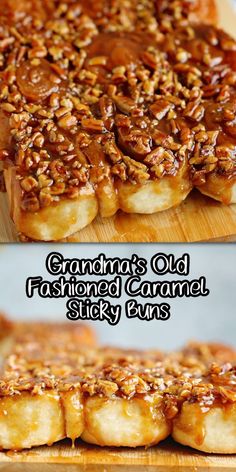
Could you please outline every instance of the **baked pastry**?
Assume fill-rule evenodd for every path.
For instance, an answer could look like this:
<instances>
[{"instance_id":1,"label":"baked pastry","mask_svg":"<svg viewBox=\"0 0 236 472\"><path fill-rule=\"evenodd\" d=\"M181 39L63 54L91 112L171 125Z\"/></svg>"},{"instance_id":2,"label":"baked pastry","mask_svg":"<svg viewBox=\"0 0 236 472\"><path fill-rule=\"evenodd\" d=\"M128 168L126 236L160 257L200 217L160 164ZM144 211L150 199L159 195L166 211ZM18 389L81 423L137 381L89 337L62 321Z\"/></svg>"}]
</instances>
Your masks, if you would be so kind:
<instances>
[{"instance_id":1,"label":"baked pastry","mask_svg":"<svg viewBox=\"0 0 236 472\"><path fill-rule=\"evenodd\" d=\"M35 17L22 20L19 14L15 29L9 28L6 20L2 20L3 52L3 65L0 77L0 91L2 135L0 144L5 168L4 173L11 214L18 231L35 240L59 240L85 227L99 214L103 217L113 216L119 208L128 213L152 213L164 210L181 203L195 185L203 193L229 204L235 201L235 138L234 133L235 71L235 42L226 34L214 28L200 24L191 25L192 13L198 11L199 3L174 2L142 3L130 0L130 4L117 0L112 7L109 2L49 3L47 8L54 6L47 21L40 14L40 8L36 9ZM124 15L128 4L129 16Z\"/></svg>"},{"instance_id":2,"label":"baked pastry","mask_svg":"<svg viewBox=\"0 0 236 472\"><path fill-rule=\"evenodd\" d=\"M3 99L3 113L10 114L10 126L15 148L6 153L5 180L13 218L19 231L34 239L43 240L59 240L89 224L99 212L104 217L113 216L119 208L129 212L150 213L168 208L181 202L192 189L185 149L170 136L166 147L160 147L164 134L157 129L157 122L167 114L171 120L173 104L160 101L156 105L155 87L159 79L163 80L163 88L160 98L164 96L165 78L161 79L162 71L169 68L166 58L157 50L155 36L143 32L99 33L93 20L83 16L66 21L56 18L32 33L32 41L27 31L27 46L22 57L13 63L14 73L13 87L20 99L15 106ZM15 38L13 43L5 51L6 60L22 51L20 40ZM3 87L8 86L8 64L2 75ZM68 47L67 57L63 57L65 40ZM36 51L35 43L40 44L41 52ZM58 27L65 23L66 32ZM5 135L9 134L8 122Z\"/></svg>"},{"instance_id":3,"label":"baked pastry","mask_svg":"<svg viewBox=\"0 0 236 472\"><path fill-rule=\"evenodd\" d=\"M105 369L98 369L97 376L104 381L108 380L117 383L111 396L112 386L106 383L107 391L97 395L100 391L97 379L93 385L94 390L90 388L90 397L86 398L84 404L85 428L81 436L84 441L102 446L106 445L117 446L134 446L159 444L160 439L160 432L165 433L169 430L176 441L203 451L212 452L220 452L221 448L220 433L212 439L213 448L203 449L207 446L204 441L207 425L207 419L210 411L214 412L216 407L220 417L219 430L226 410L230 412L227 417L228 422L224 423L222 430L226 430L229 424L230 414L235 412L235 405L236 397L233 391L234 387L235 371L231 363L236 361L236 352L231 348L217 344L192 343L179 352L157 354L150 352L140 353L138 361L133 352L131 357L124 353L122 362L118 359L113 359L112 365L106 365ZM232 433L227 449L223 444L222 453L235 453L235 437L233 428L235 416L231 419ZM179 430L186 433L184 439L180 435ZM156 437L155 423L159 433ZM147 424L144 423L145 409ZM165 422L160 421L164 414ZM207 395L211 391L211 400ZM189 414L186 406L188 404ZM144 398L148 403L143 402Z\"/></svg>"},{"instance_id":4,"label":"baked pastry","mask_svg":"<svg viewBox=\"0 0 236 472\"><path fill-rule=\"evenodd\" d=\"M5 360L0 379L0 446L4 449L20 450L38 445L51 444L66 437L72 440L81 437L84 441L102 446L124 446L133 447L157 444L171 434L172 428L174 438L179 442L204 450L220 452L221 444L215 435L215 443L205 441L208 434L208 417L212 415L218 419L220 428L226 411L233 413L235 400L234 388L235 370L233 366L236 355L235 350L219 345L206 345L193 343L179 352L167 353L156 351L143 352L110 348L100 348L82 345L70 329L62 331L60 327L55 325L49 330L32 328L28 325L27 333L21 330L16 331L12 348ZM224 441L221 452L235 452L233 435L226 450ZM227 414L226 427L233 422ZM189 420L189 411L193 414Z\"/></svg>"},{"instance_id":5,"label":"baked pastry","mask_svg":"<svg viewBox=\"0 0 236 472\"><path fill-rule=\"evenodd\" d=\"M177 416L173 422L173 428L172 435L175 440L180 443L208 453L230 454L235 454L236 450L235 424L236 418L236 397L235 382L236 370L230 363L223 366L214 365L210 371L204 376L199 384L194 386L190 398L184 401Z\"/></svg>"},{"instance_id":6,"label":"baked pastry","mask_svg":"<svg viewBox=\"0 0 236 472\"><path fill-rule=\"evenodd\" d=\"M178 406L178 413L173 417L172 430L172 436L177 442L182 444L204 452L213 453L226 454L235 453L236 449L235 434L235 410L236 406L235 375L236 350L222 344L207 344L194 342L189 344L181 351L180 355L182 359L180 363L186 362L186 366L191 366L191 372L188 381L181 384L181 380L177 379L177 382L172 384L166 398L170 395L171 401L176 397Z\"/></svg>"},{"instance_id":7,"label":"baked pastry","mask_svg":"<svg viewBox=\"0 0 236 472\"><path fill-rule=\"evenodd\" d=\"M48 373L47 365L53 359L58 358L54 363L55 368L59 369L60 363L63 359L63 352L69 353L76 347L82 350L84 346L91 347L96 345L96 339L94 331L85 324L77 323L65 323L55 324L43 322L11 322L4 316L0 314L0 390L7 383L9 390L6 396L0 396L0 408L2 419L2 434L3 442L0 447L11 448L11 440L14 448L21 448L27 446L27 436L34 445L34 437L38 437L39 443L44 444L43 437L47 439L48 431L51 422L52 437L56 438L58 434L58 429L62 416L58 403L58 396L55 392L45 391L43 396L24 393L25 388L22 382L22 391L20 385L23 380L22 374L28 361L28 375L31 379L30 368L39 373L40 365ZM11 386L18 377L20 392L20 397L15 396ZM34 388L38 391L37 374L34 381ZM35 431L32 425L39 417L39 426L35 425ZM27 422L20 422L20 414ZM6 424L2 418L8 414ZM17 359L20 363L17 369ZM41 381L44 382L42 373ZM40 417L43 422L40 424ZM64 368L66 372L66 362ZM74 397L70 400L74 402ZM19 403L15 401L19 398Z\"/></svg>"},{"instance_id":8,"label":"baked pastry","mask_svg":"<svg viewBox=\"0 0 236 472\"><path fill-rule=\"evenodd\" d=\"M16 343L11 353L5 362L4 371L0 383L0 444L2 448L18 450L42 444L50 444L66 437L74 440L82 435L87 441L116 446L123 445L134 447L158 442L170 433L170 425L164 415L164 406L162 394L157 391L149 395L139 395L145 392L145 367L162 357L160 353L152 354L152 359L144 356L140 353L115 349L94 349L61 342L58 349L58 344L50 338L50 332L46 341L40 337L28 334L27 340ZM107 429L103 426L107 419ZM130 383L131 378L137 382ZM21 423L24 416L24 424Z\"/></svg>"}]
</instances>

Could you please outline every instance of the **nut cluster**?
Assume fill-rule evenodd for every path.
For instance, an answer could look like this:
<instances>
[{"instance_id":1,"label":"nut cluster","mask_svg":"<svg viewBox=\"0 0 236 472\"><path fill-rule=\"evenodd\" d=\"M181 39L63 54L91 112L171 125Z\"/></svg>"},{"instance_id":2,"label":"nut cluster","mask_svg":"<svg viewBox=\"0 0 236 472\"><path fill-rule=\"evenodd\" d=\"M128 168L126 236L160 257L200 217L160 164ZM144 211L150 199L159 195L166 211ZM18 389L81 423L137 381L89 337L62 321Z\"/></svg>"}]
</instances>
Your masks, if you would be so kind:
<instances>
[{"instance_id":1,"label":"nut cluster","mask_svg":"<svg viewBox=\"0 0 236 472\"><path fill-rule=\"evenodd\" d=\"M188 9L191 2L173 1L166 6L165 1L144 0L86 1L74 2L49 1L46 9L42 9L41 1L37 2L33 13L27 10L24 15L18 14L12 24L2 16L0 27L0 115L3 133L0 144L2 158L6 164L15 166L21 192L21 206L23 210L35 212L64 198L77 198L82 187L91 184L96 188L97 183L107 176L108 168L115 185L118 180L140 183L176 175L184 164L188 163L194 186L203 184L210 173L216 172L228 179L235 176L236 165L235 126L236 100L235 43L228 35L212 27L192 26L188 20ZM19 2L18 8L24 11L23 2Z\"/></svg>"}]
</instances>

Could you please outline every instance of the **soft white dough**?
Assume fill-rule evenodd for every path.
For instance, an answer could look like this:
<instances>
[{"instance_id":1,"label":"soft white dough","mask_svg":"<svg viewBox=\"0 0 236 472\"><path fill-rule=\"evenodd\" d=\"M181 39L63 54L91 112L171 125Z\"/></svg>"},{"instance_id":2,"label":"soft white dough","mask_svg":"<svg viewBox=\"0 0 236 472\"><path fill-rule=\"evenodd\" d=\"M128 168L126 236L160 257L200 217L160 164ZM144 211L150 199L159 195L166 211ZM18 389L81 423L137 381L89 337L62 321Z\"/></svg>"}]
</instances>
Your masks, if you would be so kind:
<instances>
[{"instance_id":1,"label":"soft white dough","mask_svg":"<svg viewBox=\"0 0 236 472\"><path fill-rule=\"evenodd\" d=\"M169 425L163 414L161 403L155 404L155 400L150 395L150 399L145 400L139 399L117 399L91 398L87 399L84 409L85 419L85 428L82 435L82 439L86 442L103 446L130 447L146 446L158 443L169 435L170 431Z\"/></svg>"},{"instance_id":2,"label":"soft white dough","mask_svg":"<svg viewBox=\"0 0 236 472\"><path fill-rule=\"evenodd\" d=\"M18 450L44 444L51 444L65 437L63 416L60 401L60 397L56 394L52 392L48 392L43 395L33 395L27 393L14 397L11 396L0 399L0 446L4 449L14 449Z\"/></svg>"},{"instance_id":3,"label":"soft white dough","mask_svg":"<svg viewBox=\"0 0 236 472\"><path fill-rule=\"evenodd\" d=\"M161 398L154 395L145 398L123 399L110 399L103 397L91 397L82 400L80 392L71 390L58 395L52 391L34 395L28 392L19 395L0 398L0 447L4 449L18 450L46 444L50 445L57 441L67 437L73 441L81 436L84 441L103 446L125 446L130 447L147 446L158 443L170 434L170 425L164 416Z\"/></svg>"},{"instance_id":4,"label":"soft white dough","mask_svg":"<svg viewBox=\"0 0 236 472\"><path fill-rule=\"evenodd\" d=\"M173 185L173 178L164 178L157 181L151 181L141 185L128 183L121 183L118 185L119 205L124 212L131 213L150 214L166 210L181 203L185 199L192 189L190 182L186 176L181 180L179 181L179 185Z\"/></svg>"},{"instance_id":5,"label":"soft white dough","mask_svg":"<svg viewBox=\"0 0 236 472\"><path fill-rule=\"evenodd\" d=\"M16 229L33 239L46 241L59 240L67 237L79 231L91 223L97 214L98 208L97 201L95 196L89 195L91 196L81 196L74 200L61 200L58 204L42 209L36 213L26 213L19 219L19 223Z\"/></svg>"}]
</instances>

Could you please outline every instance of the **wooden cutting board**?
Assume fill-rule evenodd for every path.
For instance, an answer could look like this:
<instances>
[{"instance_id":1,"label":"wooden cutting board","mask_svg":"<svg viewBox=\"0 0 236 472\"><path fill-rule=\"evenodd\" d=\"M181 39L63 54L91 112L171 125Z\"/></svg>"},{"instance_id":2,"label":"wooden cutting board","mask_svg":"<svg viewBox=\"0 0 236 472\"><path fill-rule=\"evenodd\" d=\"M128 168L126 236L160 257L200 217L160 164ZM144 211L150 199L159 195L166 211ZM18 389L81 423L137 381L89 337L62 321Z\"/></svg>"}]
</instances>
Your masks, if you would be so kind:
<instances>
[{"instance_id":1,"label":"wooden cutting board","mask_svg":"<svg viewBox=\"0 0 236 472\"><path fill-rule=\"evenodd\" d=\"M126 215L120 212L114 217L107 219L96 218L94 222L83 230L66 239L66 242L188 242L213 241L217 242L236 241L236 204L229 207L202 196L195 190L187 199L184 203L177 208L164 212L153 215ZM0 242L13 242L17 241L17 235L14 226L10 219L6 195L0 195ZM225 28L230 33L235 35L235 31L236 13L233 9L230 0L218 0L219 13L221 26Z\"/></svg>"},{"instance_id":2,"label":"wooden cutting board","mask_svg":"<svg viewBox=\"0 0 236 472\"><path fill-rule=\"evenodd\" d=\"M154 472L205 472L211 470L211 472L228 472L232 470L236 470L236 456L214 455L202 454L191 449L179 446L170 440L167 440L157 447L153 447L149 449L139 448L134 450L125 448L118 449L110 448L102 448L86 445L79 442L72 450L70 442L64 441L52 447L43 447L35 448L27 452L17 453L0 454L0 472L39 472L52 472L60 470L64 472L137 472L141 471Z\"/></svg>"}]
</instances>

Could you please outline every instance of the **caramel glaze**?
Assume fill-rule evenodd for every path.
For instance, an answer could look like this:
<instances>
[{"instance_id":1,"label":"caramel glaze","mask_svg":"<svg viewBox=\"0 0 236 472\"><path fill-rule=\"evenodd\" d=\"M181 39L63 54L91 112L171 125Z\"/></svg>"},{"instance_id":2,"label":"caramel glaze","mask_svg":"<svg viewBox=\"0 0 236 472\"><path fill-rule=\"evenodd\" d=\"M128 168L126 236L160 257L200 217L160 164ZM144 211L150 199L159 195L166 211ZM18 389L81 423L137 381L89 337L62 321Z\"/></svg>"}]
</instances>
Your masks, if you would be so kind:
<instances>
[{"instance_id":1,"label":"caramel glaze","mask_svg":"<svg viewBox=\"0 0 236 472\"><path fill-rule=\"evenodd\" d=\"M230 202L231 189L235 181L235 113L236 109L235 72L236 44L228 35L214 28L202 25L192 26L182 21L175 23L175 30L166 31L166 27L160 20L158 36L144 28L115 27L113 32L107 32L93 19L100 17L100 8L109 18L110 12L106 2L65 4L65 12L58 7L49 20L44 23L31 18L27 27L27 43L24 38L24 22L18 17L16 24L19 34L13 35L6 22L2 21L3 51L4 60L0 75L0 90L2 134L1 155L6 167L13 164L20 187L21 211L35 212L62 199L78 197L79 191L90 180L97 194L103 216L112 216L120 206L117 195L118 183L130 182L134 185L144 185L150 181L158 181L168 176L176 176L180 171L184 161L188 160L192 184L200 188L207 184L209 177L216 175L221 177L213 185L224 186L226 204ZM9 126L12 137L9 149ZM86 9L86 17L80 10Z\"/></svg>"},{"instance_id":2,"label":"caramel glaze","mask_svg":"<svg viewBox=\"0 0 236 472\"><path fill-rule=\"evenodd\" d=\"M177 416L178 425L178 428L183 432L189 435L193 435L196 443L200 447L203 443L205 438L205 431L204 422L205 416L200 406L196 404L194 410L194 418L191 410L188 412L187 406L184 410L184 421L181 421L181 415L179 419Z\"/></svg>"}]
</instances>

